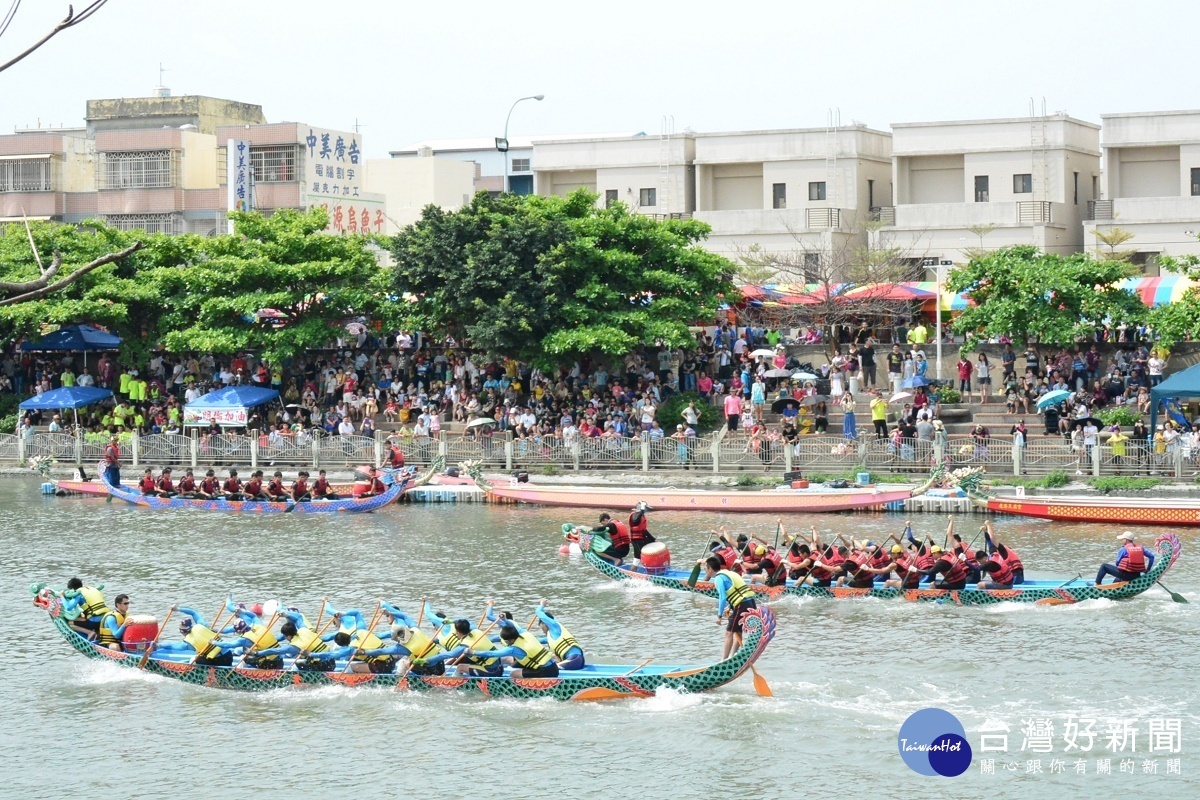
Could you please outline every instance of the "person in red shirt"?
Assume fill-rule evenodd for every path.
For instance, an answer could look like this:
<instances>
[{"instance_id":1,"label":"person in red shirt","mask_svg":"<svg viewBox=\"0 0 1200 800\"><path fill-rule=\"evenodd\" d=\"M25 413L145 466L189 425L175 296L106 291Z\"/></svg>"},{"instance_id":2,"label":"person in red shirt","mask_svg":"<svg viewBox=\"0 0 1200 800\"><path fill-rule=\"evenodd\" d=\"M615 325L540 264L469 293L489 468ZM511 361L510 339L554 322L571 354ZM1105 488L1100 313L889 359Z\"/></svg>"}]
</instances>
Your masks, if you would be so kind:
<instances>
[{"instance_id":1,"label":"person in red shirt","mask_svg":"<svg viewBox=\"0 0 1200 800\"><path fill-rule=\"evenodd\" d=\"M249 481L247 481L242 492L245 498L251 500L268 499L263 491L262 480L263 474L261 470L257 470L252 475Z\"/></svg>"},{"instance_id":2,"label":"person in red shirt","mask_svg":"<svg viewBox=\"0 0 1200 800\"><path fill-rule=\"evenodd\" d=\"M241 500L245 499L243 492L243 485L238 477L238 473L236 469L229 469L229 476L224 482L222 486L225 499L230 500Z\"/></svg>"},{"instance_id":3,"label":"person in red shirt","mask_svg":"<svg viewBox=\"0 0 1200 800\"><path fill-rule=\"evenodd\" d=\"M339 499L339 495L331 490L331 486L326 476L326 471L321 469L317 479L313 484L311 492L311 497L317 499L323 499L334 500ZM308 473L304 473L306 477Z\"/></svg>"}]
</instances>

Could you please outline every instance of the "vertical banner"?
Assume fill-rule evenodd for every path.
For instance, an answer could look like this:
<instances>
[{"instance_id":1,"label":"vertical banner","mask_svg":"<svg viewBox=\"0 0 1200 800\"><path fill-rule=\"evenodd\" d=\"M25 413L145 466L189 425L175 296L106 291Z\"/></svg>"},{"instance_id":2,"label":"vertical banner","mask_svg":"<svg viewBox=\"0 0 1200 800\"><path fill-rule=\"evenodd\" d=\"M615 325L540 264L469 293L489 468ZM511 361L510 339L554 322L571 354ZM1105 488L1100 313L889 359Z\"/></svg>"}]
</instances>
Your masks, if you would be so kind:
<instances>
[{"instance_id":1,"label":"vertical banner","mask_svg":"<svg viewBox=\"0 0 1200 800\"><path fill-rule=\"evenodd\" d=\"M253 197L252 176L250 160L250 145L249 141L229 139L227 143L227 185L228 191L227 206L230 211L249 211L253 209ZM228 232L234 233L233 220L228 222Z\"/></svg>"},{"instance_id":2,"label":"vertical banner","mask_svg":"<svg viewBox=\"0 0 1200 800\"><path fill-rule=\"evenodd\" d=\"M384 227L385 199L383 195L365 191L365 175L362 162L362 145L359 135L355 133L317 128L309 126L306 135L301 129L301 137L307 149L302 203L309 208L324 207L331 216L327 232L343 234L356 234L380 233Z\"/></svg>"}]
</instances>

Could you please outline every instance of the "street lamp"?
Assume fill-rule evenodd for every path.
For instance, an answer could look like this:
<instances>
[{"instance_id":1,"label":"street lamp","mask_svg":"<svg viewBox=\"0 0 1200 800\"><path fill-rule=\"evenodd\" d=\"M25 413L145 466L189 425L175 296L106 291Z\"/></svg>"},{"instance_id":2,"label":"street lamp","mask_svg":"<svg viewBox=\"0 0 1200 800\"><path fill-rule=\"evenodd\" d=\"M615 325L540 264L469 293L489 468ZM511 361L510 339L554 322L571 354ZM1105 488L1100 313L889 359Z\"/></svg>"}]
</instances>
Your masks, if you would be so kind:
<instances>
[{"instance_id":1,"label":"street lamp","mask_svg":"<svg viewBox=\"0 0 1200 800\"><path fill-rule=\"evenodd\" d=\"M942 349L943 343L942 320L942 301L943 285L945 281L945 269L954 264L951 260L939 259L936 277L936 334L937 339L936 350L936 375L938 380L942 380Z\"/></svg>"},{"instance_id":2,"label":"street lamp","mask_svg":"<svg viewBox=\"0 0 1200 800\"><path fill-rule=\"evenodd\" d=\"M504 153L504 169L502 185L502 192L509 192L509 152L508 129L511 115L517 104L525 100L531 100L540 101L544 99L544 95L540 94L518 98L512 105L506 118L503 138L496 138L496 149Z\"/></svg>"}]
</instances>

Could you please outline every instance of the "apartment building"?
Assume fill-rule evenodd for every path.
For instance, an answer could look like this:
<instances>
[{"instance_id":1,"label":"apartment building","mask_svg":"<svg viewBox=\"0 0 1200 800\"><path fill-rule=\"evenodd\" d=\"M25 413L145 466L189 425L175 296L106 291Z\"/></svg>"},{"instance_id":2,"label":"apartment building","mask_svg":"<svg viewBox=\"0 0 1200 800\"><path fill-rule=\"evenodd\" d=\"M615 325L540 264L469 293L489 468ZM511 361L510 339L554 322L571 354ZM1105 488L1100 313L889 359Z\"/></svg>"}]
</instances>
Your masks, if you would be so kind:
<instances>
[{"instance_id":1,"label":"apartment building","mask_svg":"<svg viewBox=\"0 0 1200 800\"><path fill-rule=\"evenodd\" d=\"M813 273L806 277L816 281L819 262L826 257L843 260L866 243L865 224L874 208L891 203L891 135L859 125L823 128L695 134L695 216L713 226L707 247L736 261L751 250Z\"/></svg>"},{"instance_id":2,"label":"apartment building","mask_svg":"<svg viewBox=\"0 0 1200 800\"><path fill-rule=\"evenodd\" d=\"M1088 204L1086 227L1087 248L1104 253L1108 248L1095 237L1094 232L1120 228L1134 235L1116 249L1135 251L1134 261L1143 266L1147 274L1157 275L1156 256L1163 254L1176 256L1188 254L1200 255L1200 132L1200 110L1101 115L1105 167L1103 195Z\"/></svg>"},{"instance_id":3,"label":"apartment building","mask_svg":"<svg viewBox=\"0 0 1200 800\"><path fill-rule=\"evenodd\" d=\"M513 136L508 140L507 162L504 151L497 149L497 138L428 139L388 152L391 158L401 160L432 156L439 159L456 161L472 164L474 171L473 192L486 191L494 194L504 191L505 177L507 171L509 190L516 194L525 195L534 193L533 165L533 138Z\"/></svg>"},{"instance_id":4,"label":"apartment building","mask_svg":"<svg viewBox=\"0 0 1200 800\"><path fill-rule=\"evenodd\" d=\"M1089 202L1096 198L1100 183L1099 126L1061 114L1023 118L893 124L892 146L895 204L878 212L890 245L915 254L930 264L961 261L966 249L1032 244L1047 252L1068 253L1083 249L1083 219Z\"/></svg>"},{"instance_id":5,"label":"apartment building","mask_svg":"<svg viewBox=\"0 0 1200 800\"><path fill-rule=\"evenodd\" d=\"M73 216L86 215L88 208L94 215L95 159L94 149L85 128L68 129L29 129L13 135L0 136L0 223L18 222L23 219L61 221Z\"/></svg>"},{"instance_id":6,"label":"apartment building","mask_svg":"<svg viewBox=\"0 0 1200 800\"><path fill-rule=\"evenodd\" d=\"M431 148L422 148L416 157L373 159L367 160L367 186L372 191L383 196L387 212L381 232L387 235L395 234L403 227L417 221L427 205L432 204L448 211L454 211L470 203L476 191L478 167L471 162L435 157Z\"/></svg>"}]
</instances>

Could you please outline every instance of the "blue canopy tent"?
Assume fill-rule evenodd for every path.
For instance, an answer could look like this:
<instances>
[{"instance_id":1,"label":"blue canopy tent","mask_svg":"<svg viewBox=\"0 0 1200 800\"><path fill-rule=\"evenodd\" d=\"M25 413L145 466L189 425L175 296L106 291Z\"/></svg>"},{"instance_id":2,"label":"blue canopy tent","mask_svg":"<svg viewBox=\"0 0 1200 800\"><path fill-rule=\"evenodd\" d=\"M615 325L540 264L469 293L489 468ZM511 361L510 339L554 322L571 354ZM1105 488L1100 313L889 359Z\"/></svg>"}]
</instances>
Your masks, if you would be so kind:
<instances>
[{"instance_id":1,"label":"blue canopy tent","mask_svg":"<svg viewBox=\"0 0 1200 800\"><path fill-rule=\"evenodd\" d=\"M23 410L53 410L70 409L74 411L78 409L112 397L112 390L92 387L80 387L76 386L57 389L35 396L20 403L19 408ZM77 412L75 418L78 424Z\"/></svg>"},{"instance_id":2,"label":"blue canopy tent","mask_svg":"<svg viewBox=\"0 0 1200 800\"><path fill-rule=\"evenodd\" d=\"M84 352L84 366L86 367L86 352L91 351L110 351L117 350L122 342L121 338L92 326L80 324L65 326L37 340L24 342L21 346L22 350L28 352L47 351Z\"/></svg>"},{"instance_id":3,"label":"blue canopy tent","mask_svg":"<svg viewBox=\"0 0 1200 800\"><path fill-rule=\"evenodd\" d=\"M249 409L277 400L281 394L276 390L252 386L231 386L207 393L184 406L184 426L206 426L216 421L218 425L235 427L247 425Z\"/></svg>"},{"instance_id":4,"label":"blue canopy tent","mask_svg":"<svg viewBox=\"0 0 1200 800\"><path fill-rule=\"evenodd\" d=\"M1166 402L1174 398L1200 398L1200 363L1172 375L1157 386L1151 388L1151 431L1157 430L1158 409L1160 402ZM1175 416L1168 405L1168 412L1175 420ZM1184 423L1188 422L1183 418Z\"/></svg>"}]
</instances>

